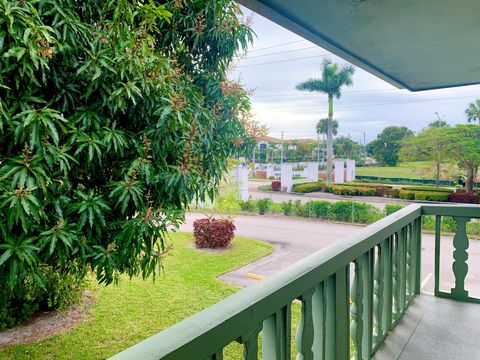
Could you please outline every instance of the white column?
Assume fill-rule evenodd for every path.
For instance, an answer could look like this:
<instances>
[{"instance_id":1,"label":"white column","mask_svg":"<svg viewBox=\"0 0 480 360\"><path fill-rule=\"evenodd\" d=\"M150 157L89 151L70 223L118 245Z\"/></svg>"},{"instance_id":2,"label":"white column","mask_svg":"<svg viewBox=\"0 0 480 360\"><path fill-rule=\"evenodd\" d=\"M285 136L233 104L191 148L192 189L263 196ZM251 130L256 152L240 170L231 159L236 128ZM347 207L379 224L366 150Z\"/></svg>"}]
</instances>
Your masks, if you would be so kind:
<instances>
[{"instance_id":1,"label":"white column","mask_svg":"<svg viewBox=\"0 0 480 360\"><path fill-rule=\"evenodd\" d=\"M234 168L234 178L238 185L238 194L241 200L243 201L247 201L249 196L248 191L248 174L249 170L247 165L239 165Z\"/></svg>"},{"instance_id":2,"label":"white column","mask_svg":"<svg viewBox=\"0 0 480 360\"><path fill-rule=\"evenodd\" d=\"M308 162L307 165L307 172L308 170L307 179L310 181L314 182L318 181L318 162Z\"/></svg>"},{"instance_id":3,"label":"white column","mask_svg":"<svg viewBox=\"0 0 480 360\"><path fill-rule=\"evenodd\" d=\"M282 191L291 192L293 184L292 176L293 174L293 164L289 163L282 163L281 166L281 189Z\"/></svg>"},{"instance_id":4,"label":"white column","mask_svg":"<svg viewBox=\"0 0 480 360\"><path fill-rule=\"evenodd\" d=\"M343 183L344 181L344 161L342 160L337 160L335 161L334 162L334 183Z\"/></svg>"},{"instance_id":5,"label":"white column","mask_svg":"<svg viewBox=\"0 0 480 360\"><path fill-rule=\"evenodd\" d=\"M269 178L274 176L274 164L267 164L266 169L267 175L267 179L269 179Z\"/></svg>"},{"instance_id":6,"label":"white column","mask_svg":"<svg viewBox=\"0 0 480 360\"><path fill-rule=\"evenodd\" d=\"M354 181L355 179L355 160L346 160L346 181Z\"/></svg>"}]
</instances>

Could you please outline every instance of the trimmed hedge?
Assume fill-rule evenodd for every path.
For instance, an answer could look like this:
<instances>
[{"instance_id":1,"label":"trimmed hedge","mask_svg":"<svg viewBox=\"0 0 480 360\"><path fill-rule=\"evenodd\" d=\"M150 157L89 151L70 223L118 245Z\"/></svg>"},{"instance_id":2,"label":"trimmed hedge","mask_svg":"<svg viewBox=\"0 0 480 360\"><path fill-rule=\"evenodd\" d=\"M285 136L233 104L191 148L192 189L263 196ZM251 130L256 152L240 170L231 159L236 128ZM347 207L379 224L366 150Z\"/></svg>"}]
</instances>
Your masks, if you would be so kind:
<instances>
[{"instance_id":1,"label":"trimmed hedge","mask_svg":"<svg viewBox=\"0 0 480 360\"><path fill-rule=\"evenodd\" d=\"M410 200L433 201L443 202L447 202L449 198L449 193L439 192L417 191L405 190L401 190L400 193L400 197L401 199Z\"/></svg>"},{"instance_id":2,"label":"trimmed hedge","mask_svg":"<svg viewBox=\"0 0 480 360\"><path fill-rule=\"evenodd\" d=\"M234 236L235 226L231 220L225 219L205 218L207 219L198 219L193 224L193 232L196 248L208 248L227 247L231 242Z\"/></svg>"},{"instance_id":3,"label":"trimmed hedge","mask_svg":"<svg viewBox=\"0 0 480 360\"><path fill-rule=\"evenodd\" d=\"M452 193L448 195L448 201L452 202L463 203L468 203L479 204L480 200L480 196L477 194L473 193L469 193L455 192L457 193Z\"/></svg>"},{"instance_id":4,"label":"trimmed hedge","mask_svg":"<svg viewBox=\"0 0 480 360\"><path fill-rule=\"evenodd\" d=\"M426 186L424 187L402 187L402 190L414 191L429 192L436 192L453 193L454 191L453 189L437 187L430 187Z\"/></svg>"},{"instance_id":5,"label":"trimmed hedge","mask_svg":"<svg viewBox=\"0 0 480 360\"><path fill-rule=\"evenodd\" d=\"M330 192L338 195L359 196L373 196L377 195L377 190L378 189L369 187L349 186L336 185L332 185L327 188L328 192Z\"/></svg>"},{"instance_id":6,"label":"trimmed hedge","mask_svg":"<svg viewBox=\"0 0 480 360\"><path fill-rule=\"evenodd\" d=\"M325 187L325 183L322 181L317 181L319 182L304 183L298 184L294 184L292 189L294 192L301 193L307 193L320 191L324 191Z\"/></svg>"},{"instance_id":7,"label":"trimmed hedge","mask_svg":"<svg viewBox=\"0 0 480 360\"><path fill-rule=\"evenodd\" d=\"M357 186L375 188L381 187L384 188L393 188L393 186L391 185L387 185L379 183L375 183L357 182L346 182L341 184L343 185L341 186Z\"/></svg>"}]
</instances>

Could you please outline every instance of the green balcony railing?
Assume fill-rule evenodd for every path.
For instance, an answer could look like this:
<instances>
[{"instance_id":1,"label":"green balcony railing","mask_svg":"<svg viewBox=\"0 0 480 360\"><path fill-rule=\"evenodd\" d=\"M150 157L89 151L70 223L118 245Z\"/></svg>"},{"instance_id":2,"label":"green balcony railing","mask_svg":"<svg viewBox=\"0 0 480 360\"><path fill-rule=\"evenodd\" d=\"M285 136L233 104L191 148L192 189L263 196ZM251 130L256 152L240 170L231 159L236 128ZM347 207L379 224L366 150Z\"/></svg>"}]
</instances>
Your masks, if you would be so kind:
<instances>
[{"instance_id":1,"label":"green balcony railing","mask_svg":"<svg viewBox=\"0 0 480 360\"><path fill-rule=\"evenodd\" d=\"M262 333L262 359L283 360L292 358L291 340L294 335L298 359L369 359L390 331L397 323L414 297L420 292L421 220L423 215L436 215L435 295L465 301L479 301L470 297L465 289L465 278L468 271L467 260L468 239L466 233L466 223L472 218L480 218L480 206L430 205L411 205L361 230L357 235L341 241L298 262L286 270L258 283L241 290L228 298L116 355L112 359L223 359L223 348L233 342L239 342L244 348L244 359L258 359L259 333ZM457 232L454 238L454 262L452 267L455 277L455 287L448 293L439 291L440 245L440 226L441 216L452 216L457 223ZM296 335L292 334L291 306L294 300L301 301L301 318Z\"/></svg>"}]
</instances>

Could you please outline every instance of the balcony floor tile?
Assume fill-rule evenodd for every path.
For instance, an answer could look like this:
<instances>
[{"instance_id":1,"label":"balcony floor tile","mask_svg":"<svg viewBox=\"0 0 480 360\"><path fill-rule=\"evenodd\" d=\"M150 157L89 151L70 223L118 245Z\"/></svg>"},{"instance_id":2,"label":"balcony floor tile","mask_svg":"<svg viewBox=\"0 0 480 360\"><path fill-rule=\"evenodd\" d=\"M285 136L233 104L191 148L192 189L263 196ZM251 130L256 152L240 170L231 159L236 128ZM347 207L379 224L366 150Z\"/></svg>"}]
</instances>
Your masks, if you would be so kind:
<instances>
[{"instance_id":1,"label":"balcony floor tile","mask_svg":"<svg viewBox=\"0 0 480 360\"><path fill-rule=\"evenodd\" d=\"M427 360L431 359L440 360L461 360L480 359L480 305L458 302L450 300L437 298L423 293L411 303L406 313L397 326L388 336L373 358L375 360L390 360L394 359L409 360Z\"/></svg>"}]
</instances>

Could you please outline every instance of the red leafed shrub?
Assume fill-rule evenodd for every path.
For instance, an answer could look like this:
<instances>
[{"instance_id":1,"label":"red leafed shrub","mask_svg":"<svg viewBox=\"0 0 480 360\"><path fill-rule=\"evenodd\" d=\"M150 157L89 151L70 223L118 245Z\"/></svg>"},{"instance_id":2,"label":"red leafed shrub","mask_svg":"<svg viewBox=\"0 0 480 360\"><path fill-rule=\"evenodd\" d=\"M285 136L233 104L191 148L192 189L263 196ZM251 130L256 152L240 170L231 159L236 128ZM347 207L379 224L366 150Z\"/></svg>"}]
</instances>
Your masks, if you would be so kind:
<instances>
[{"instance_id":1,"label":"red leafed shrub","mask_svg":"<svg viewBox=\"0 0 480 360\"><path fill-rule=\"evenodd\" d=\"M272 181L271 186L272 190L275 191L280 191L281 189L281 181L277 181L279 180L275 181Z\"/></svg>"},{"instance_id":2,"label":"red leafed shrub","mask_svg":"<svg viewBox=\"0 0 480 360\"><path fill-rule=\"evenodd\" d=\"M457 193L452 193L448 195L448 202L467 203L471 203L478 204L480 201L480 196L477 194L473 193L455 192Z\"/></svg>"},{"instance_id":3,"label":"red leafed shrub","mask_svg":"<svg viewBox=\"0 0 480 360\"><path fill-rule=\"evenodd\" d=\"M193 230L196 248L208 248L227 247L231 242L234 236L235 226L231 220L223 219L205 218L207 219L200 219L195 221L193 225L194 231Z\"/></svg>"},{"instance_id":4,"label":"red leafed shrub","mask_svg":"<svg viewBox=\"0 0 480 360\"><path fill-rule=\"evenodd\" d=\"M256 178L265 179L267 178L267 171L265 170L256 170L255 175Z\"/></svg>"}]
</instances>

